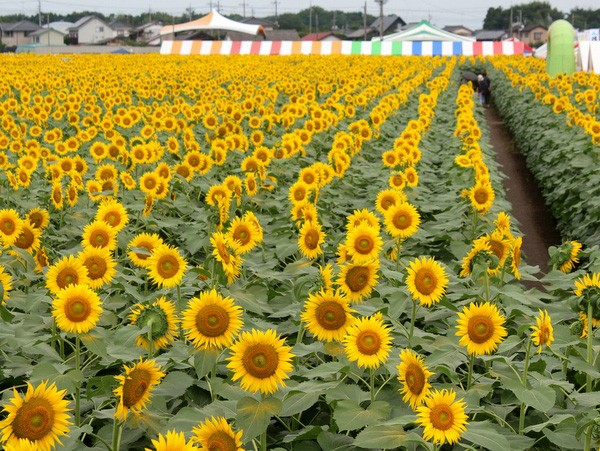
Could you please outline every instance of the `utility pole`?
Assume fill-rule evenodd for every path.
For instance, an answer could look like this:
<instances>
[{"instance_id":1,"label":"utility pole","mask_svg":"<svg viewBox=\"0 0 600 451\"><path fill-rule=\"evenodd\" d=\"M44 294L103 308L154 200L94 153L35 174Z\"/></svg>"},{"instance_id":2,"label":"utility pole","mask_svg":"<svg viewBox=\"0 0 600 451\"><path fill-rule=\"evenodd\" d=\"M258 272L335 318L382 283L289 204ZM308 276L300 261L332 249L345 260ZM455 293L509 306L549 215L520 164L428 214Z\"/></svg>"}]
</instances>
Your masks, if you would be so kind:
<instances>
[{"instance_id":1,"label":"utility pole","mask_svg":"<svg viewBox=\"0 0 600 451\"><path fill-rule=\"evenodd\" d=\"M41 6L41 0L38 0L38 14L39 26L41 29L42 23Z\"/></svg>"},{"instance_id":2,"label":"utility pole","mask_svg":"<svg viewBox=\"0 0 600 451\"><path fill-rule=\"evenodd\" d=\"M332 31L336 31L338 28L336 24L336 12L334 9L333 14L333 16Z\"/></svg>"},{"instance_id":3,"label":"utility pole","mask_svg":"<svg viewBox=\"0 0 600 451\"><path fill-rule=\"evenodd\" d=\"M312 2L310 3L309 12L309 34L313 33L312 32Z\"/></svg>"},{"instance_id":4,"label":"utility pole","mask_svg":"<svg viewBox=\"0 0 600 451\"><path fill-rule=\"evenodd\" d=\"M319 31L319 25L318 14L315 14L315 31L318 35Z\"/></svg>"},{"instance_id":5,"label":"utility pole","mask_svg":"<svg viewBox=\"0 0 600 451\"><path fill-rule=\"evenodd\" d=\"M511 7L510 14L509 31L509 35L512 39L513 29L513 11Z\"/></svg>"},{"instance_id":6,"label":"utility pole","mask_svg":"<svg viewBox=\"0 0 600 451\"><path fill-rule=\"evenodd\" d=\"M380 6L380 40L383 40L384 28L384 22L383 5L388 1L386 0L375 0Z\"/></svg>"},{"instance_id":7,"label":"utility pole","mask_svg":"<svg viewBox=\"0 0 600 451\"><path fill-rule=\"evenodd\" d=\"M273 3L275 7L275 21L274 25L277 27L278 27L278 5L279 1L278 0L274 0Z\"/></svg>"},{"instance_id":8,"label":"utility pole","mask_svg":"<svg viewBox=\"0 0 600 451\"><path fill-rule=\"evenodd\" d=\"M245 0L240 4L243 8L243 17L246 18L246 2Z\"/></svg>"},{"instance_id":9,"label":"utility pole","mask_svg":"<svg viewBox=\"0 0 600 451\"><path fill-rule=\"evenodd\" d=\"M364 39L366 42L367 38L367 4L365 1L364 8L363 20L364 30Z\"/></svg>"}]
</instances>

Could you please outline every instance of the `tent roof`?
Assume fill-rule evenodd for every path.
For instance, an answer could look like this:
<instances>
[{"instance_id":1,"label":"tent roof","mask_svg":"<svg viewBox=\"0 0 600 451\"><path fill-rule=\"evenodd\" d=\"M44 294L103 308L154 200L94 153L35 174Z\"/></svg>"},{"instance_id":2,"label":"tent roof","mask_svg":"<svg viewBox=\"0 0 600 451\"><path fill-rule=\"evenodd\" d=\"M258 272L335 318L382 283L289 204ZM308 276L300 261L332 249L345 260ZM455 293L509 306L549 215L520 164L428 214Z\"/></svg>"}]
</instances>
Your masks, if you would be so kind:
<instances>
[{"instance_id":1,"label":"tent roof","mask_svg":"<svg viewBox=\"0 0 600 451\"><path fill-rule=\"evenodd\" d=\"M167 35L185 31L210 30L222 30L233 31L250 34L251 35L264 34L264 28L260 25L252 25L234 21L223 16L213 9L209 14L198 19L190 22L174 25L164 26L161 30L160 35Z\"/></svg>"},{"instance_id":2,"label":"tent roof","mask_svg":"<svg viewBox=\"0 0 600 451\"><path fill-rule=\"evenodd\" d=\"M427 21L423 20L411 28L392 34L383 37L383 41L454 41L471 42L475 40L475 38L462 36L446 31L431 24ZM381 40L378 38L374 38L374 40Z\"/></svg>"}]
</instances>

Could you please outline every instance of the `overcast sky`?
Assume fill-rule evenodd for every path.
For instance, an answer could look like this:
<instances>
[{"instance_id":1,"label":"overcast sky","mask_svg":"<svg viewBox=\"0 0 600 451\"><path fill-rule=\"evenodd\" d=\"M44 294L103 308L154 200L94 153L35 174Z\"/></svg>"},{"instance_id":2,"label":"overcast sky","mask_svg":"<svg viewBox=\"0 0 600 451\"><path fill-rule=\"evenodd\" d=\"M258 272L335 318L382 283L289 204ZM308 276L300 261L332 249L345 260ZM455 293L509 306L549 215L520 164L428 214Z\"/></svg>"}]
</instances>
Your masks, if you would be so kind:
<instances>
[{"instance_id":1,"label":"overcast sky","mask_svg":"<svg viewBox=\"0 0 600 451\"><path fill-rule=\"evenodd\" d=\"M471 0L388 0L384 5L384 14L396 14L407 22L416 22L426 18L437 26L454 25L463 25L473 29L480 29L489 7L499 7L508 8L512 5L525 3L525 1L495 0L481 0L476 2ZM115 13L138 14L149 10L166 12L175 15L182 15L190 5L197 13L208 13L211 0L193 1L187 0L39 0L43 12L63 13L87 10L98 11L106 14ZM308 8L311 4L329 10L354 11L362 11L366 0L213 0L213 7L220 1L221 13L225 15L235 13L242 14L244 1L247 16L263 17L275 14L275 1L279 13L294 12ZM38 10L38 0L0 0L0 15L16 13L35 14ZM548 2L554 7L564 12L568 12L575 7L596 9L600 7L598 0L552 0ZM379 15L379 4L374 0L367 0L367 13L374 15Z\"/></svg>"}]
</instances>

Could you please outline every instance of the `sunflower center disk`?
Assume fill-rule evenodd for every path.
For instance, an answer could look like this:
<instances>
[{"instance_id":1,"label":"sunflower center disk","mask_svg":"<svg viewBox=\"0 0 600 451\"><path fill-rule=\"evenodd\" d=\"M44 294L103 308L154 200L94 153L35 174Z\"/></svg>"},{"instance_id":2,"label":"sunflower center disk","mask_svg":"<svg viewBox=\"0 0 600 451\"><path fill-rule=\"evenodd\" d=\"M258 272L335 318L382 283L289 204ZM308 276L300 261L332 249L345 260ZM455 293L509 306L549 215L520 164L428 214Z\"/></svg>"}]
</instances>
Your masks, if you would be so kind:
<instances>
[{"instance_id":1,"label":"sunflower center disk","mask_svg":"<svg viewBox=\"0 0 600 451\"><path fill-rule=\"evenodd\" d=\"M19 248L26 249L30 247L33 243L34 239L34 237L30 230L26 229L23 229L23 230L17 239L16 244Z\"/></svg>"},{"instance_id":2,"label":"sunflower center disk","mask_svg":"<svg viewBox=\"0 0 600 451\"><path fill-rule=\"evenodd\" d=\"M115 226L119 224L120 220L116 213L110 213L105 217L105 221L114 227Z\"/></svg>"},{"instance_id":3,"label":"sunflower center disk","mask_svg":"<svg viewBox=\"0 0 600 451\"><path fill-rule=\"evenodd\" d=\"M168 255L161 257L158 263L157 268L159 274L162 278L167 279L175 276L179 269L179 264L175 257Z\"/></svg>"},{"instance_id":4,"label":"sunflower center disk","mask_svg":"<svg viewBox=\"0 0 600 451\"><path fill-rule=\"evenodd\" d=\"M225 264L229 264L231 259L230 254L227 248L223 245L219 244L218 247L219 254L221 258Z\"/></svg>"},{"instance_id":5,"label":"sunflower center disk","mask_svg":"<svg viewBox=\"0 0 600 451\"><path fill-rule=\"evenodd\" d=\"M379 350L381 346L381 340L379 336L375 332L371 331L362 331L358 336L356 342L357 348L361 354L370 355L376 354Z\"/></svg>"},{"instance_id":6,"label":"sunflower center disk","mask_svg":"<svg viewBox=\"0 0 600 451\"><path fill-rule=\"evenodd\" d=\"M17 412L12 424L14 435L18 438L27 439L31 441L35 441L43 439L52 430L54 423L54 411L51 405L46 399L38 398L32 398L21 406Z\"/></svg>"},{"instance_id":7,"label":"sunflower center disk","mask_svg":"<svg viewBox=\"0 0 600 451\"><path fill-rule=\"evenodd\" d=\"M151 375L147 370L139 369L134 369L127 377L123 385L123 405L128 408L136 405L146 393L151 381Z\"/></svg>"},{"instance_id":8,"label":"sunflower center disk","mask_svg":"<svg viewBox=\"0 0 600 451\"><path fill-rule=\"evenodd\" d=\"M371 238L369 237L362 237L358 239L357 244L357 251L362 254L367 254L371 252L374 246L374 244Z\"/></svg>"},{"instance_id":9,"label":"sunflower center disk","mask_svg":"<svg viewBox=\"0 0 600 451\"><path fill-rule=\"evenodd\" d=\"M68 301L65 307L64 311L66 316L70 321L75 322L81 322L86 320L90 313L90 304L85 300L76 298Z\"/></svg>"},{"instance_id":10,"label":"sunflower center disk","mask_svg":"<svg viewBox=\"0 0 600 451\"><path fill-rule=\"evenodd\" d=\"M477 315L472 317L469 321L468 326L468 334L470 339L474 342L478 344L484 343L490 339L493 335L494 331L494 326L490 318L485 316Z\"/></svg>"},{"instance_id":11,"label":"sunflower center disk","mask_svg":"<svg viewBox=\"0 0 600 451\"><path fill-rule=\"evenodd\" d=\"M312 250L316 248L318 244L319 238L318 232L316 230L312 229L307 232L305 239L306 248L307 247Z\"/></svg>"},{"instance_id":12,"label":"sunflower center disk","mask_svg":"<svg viewBox=\"0 0 600 451\"><path fill-rule=\"evenodd\" d=\"M77 284L78 280L78 276L76 272L75 272L69 268L62 271L58 274L56 282L59 288L65 288L72 284Z\"/></svg>"},{"instance_id":13,"label":"sunflower center disk","mask_svg":"<svg viewBox=\"0 0 600 451\"><path fill-rule=\"evenodd\" d=\"M248 230L244 228L240 228L242 229L237 229L235 233L234 234L234 239L238 241L243 245L247 244L250 240L250 234Z\"/></svg>"},{"instance_id":14,"label":"sunflower center disk","mask_svg":"<svg viewBox=\"0 0 600 451\"><path fill-rule=\"evenodd\" d=\"M88 271L88 275L92 280L98 279L103 277L106 272L107 266L105 261L100 257L95 256L90 258L85 262Z\"/></svg>"},{"instance_id":15,"label":"sunflower center disk","mask_svg":"<svg viewBox=\"0 0 600 451\"><path fill-rule=\"evenodd\" d=\"M108 237L104 235L105 234L101 232L97 232L93 237L91 241L97 245L98 246L103 246L107 243L108 239Z\"/></svg>"},{"instance_id":16,"label":"sunflower center disk","mask_svg":"<svg viewBox=\"0 0 600 451\"><path fill-rule=\"evenodd\" d=\"M474 196L476 201L481 204L485 204L487 201L488 197L487 192L482 190L478 190Z\"/></svg>"},{"instance_id":17,"label":"sunflower center disk","mask_svg":"<svg viewBox=\"0 0 600 451\"><path fill-rule=\"evenodd\" d=\"M238 449L235 442L234 438L233 438L225 432L221 431L217 431L212 434L206 441L206 449L213 451L235 451Z\"/></svg>"},{"instance_id":18,"label":"sunflower center disk","mask_svg":"<svg viewBox=\"0 0 600 451\"><path fill-rule=\"evenodd\" d=\"M320 326L327 330L337 330L346 324L346 314L342 306L335 302L327 301L318 306L316 310L316 318Z\"/></svg>"},{"instance_id":19,"label":"sunflower center disk","mask_svg":"<svg viewBox=\"0 0 600 451\"><path fill-rule=\"evenodd\" d=\"M369 276L368 269L364 267L358 266L360 267L355 267L349 270L346 277L346 282L348 286L352 292L359 292L367 286L369 280Z\"/></svg>"},{"instance_id":20,"label":"sunflower center disk","mask_svg":"<svg viewBox=\"0 0 600 451\"><path fill-rule=\"evenodd\" d=\"M14 222L10 220L6 220L3 224L2 231L8 234L12 233L12 232L15 228Z\"/></svg>"},{"instance_id":21,"label":"sunflower center disk","mask_svg":"<svg viewBox=\"0 0 600 451\"><path fill-rule=\"evenodd\" d=\"M265 344L256 344L246 349L242 358L242 362L245 369L251 376L262 379L272 376L277 371L279 360L279 356L276 350L271 345Z\"/></svg>"},{"instance_id":22,"label":"sunflower center disk","mask_svg":"<svg viewBox=\"0 0 600 451\"><path fill-rule=\"evenodd\" d=\"M196 316L196 329L203 335L209 337L215 337L222 336L228 329L230 321L229 315L225 309L216 305L208 305L199 310Z\"/></svg>"},{"instance_id":23,"label":"sunflower center disk","mask_svg":"<svg viewBox=\"0 0 600 451\"><path fill-rule=\"evenodd\" d=\"M399 229L404 229L408 228L411 224L411 222L410 217L405 214L406 213L401 212L401 213L396 214L393 219L393 225Z\"/></svg>"},{"instance_id":24,"label":"sunflower center disk","mask_svg":"<svg viewBox=\"0 0 600 451\"><path fill-rule=\"evenodd\" d=\"M426 382L424 374L420 367L414 364L410 364L406 371L405 380L407 385L412 394L418 395L422 392Z\"/></svg>"},{"instance_id":25,"label":"sunflower center disk","mask_svg":"<svg viewBox=\"0 0 600 451\"><path fill-rule=\"evenodd\" d=\"M430 295L435 289L437 285L437 281L435 275L429 271L425 270L420 270L417 274L415 278L415 286L419 292L425 295Z\"/></svg>"},{"instance_id":26,"label":"sunflower center disk","mask_svg":"<svg viewBox=\"0 0 600 451\"><path fill-rule=\"evenodd\" d=\"M445 405L438 405L433 408L430 414L430 419L433 426L436 429L444 431L451 428L453 424L453 415L452 411L449 406Z\"/></svg>"}]
</instances>

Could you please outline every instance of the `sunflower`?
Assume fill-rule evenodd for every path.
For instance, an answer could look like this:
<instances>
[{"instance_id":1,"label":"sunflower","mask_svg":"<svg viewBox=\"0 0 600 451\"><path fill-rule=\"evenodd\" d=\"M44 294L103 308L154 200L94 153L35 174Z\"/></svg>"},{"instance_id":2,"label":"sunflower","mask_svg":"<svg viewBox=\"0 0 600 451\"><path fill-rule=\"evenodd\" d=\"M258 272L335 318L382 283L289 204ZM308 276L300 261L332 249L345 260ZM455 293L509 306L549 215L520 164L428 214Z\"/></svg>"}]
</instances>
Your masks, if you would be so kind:
<instances>
[{"instance_id":1,"label":"sunflower","mask_svg":"<svg viewBox=\"0 0 600 451\"><path fill-rule=\"evenodd\" d=\"M449 281L444 270L443 266L432 258L423 257L422 260L418 258L410 263L410 265L407 269L408 275L406 281L406 285L414 300L425 306L430 307L441 300L446 290Z\"/></svg>"},{"instance_id":2,"label":"sunflower","mask_svg":"<svg viewBox=\"0 0 600 451\"><path fill-rule=\"evenodd\" d=\"M468 196L473 206L478 212L483 214L488 212L492 206L495 198L495 194L493 188L489 182L479 182L468 191Z\"/></svg>"},{"instance_id":3,"label":"sunflower","mask_svg":"<svg viewBox=\"0 0 600 451\"><path fill-rule=\"evenodd\" d=\"M504 238L502 232L498 231L494 231L491 235L487 234L482 237L483 241L487 243L491 251L498 259L498 263L496 267L490 271L490 274L497 274L504 265L509 255L510 251L510 242Z\"/></svg>"},{"instance_id":4,"label":"sunflower","mask_svg":"<svg viewBox=\"0 0 600 451\"><path fill-rule=\"evenodd\" d=\"M103 310L99 296L87 285L70 285L59 292L53 302L53 309L52 313L58 327L63 331L80 334L84 334L90 331L97 323Z\"/></svg>"},{"instance_id":5,"label":"sunflower","mask_svg":"<svg viewBox=\"0 0 600 451\"><path fill-rule=\"evenodd\" d=\"M224 297L214 290L201 292L198 297L193 298L188 302L188 307L183 313L182 328L187 330L186 336L198 349L220 349L230 346L239 332L243 325L242 314L242 308L236 305L231 297Z\"/></svg>"},{"instance_id":6,"label":"sunflower","mask_svg":"<svg viewBox=\"0 0 600 451\"><path fill-rule=\"evenodd\" d=\"M397 366L398 374L398 381L403 385L399 392L403 395L403 401L410 404L411 408L415 409L422 404L424 400L429 394L431 389L431 385L429 379L434 373L430 372L424 363L422 356L410 349L403 349L400 353L401 363Z\"/></svg>"},{"instance_id":7,"label":"sunflower","mask_svg":"<svg viewBox=\"0 0 600 451\"><path fill-rule=\"evenodd\" d=\"M469 252L463 259L462 264L462 269L460 273L460 277L466 277L472 274L473 266L476 261L485 263L488 267L488 270L494 271L496 267L497 261L494 254L492 252L489 245L485 239L477 238L472 244L471 250Z\"/></svg>"},{"instance_id":8,"label":"sunflower","mask_svg":"<svg viewBox=\"0 0 600 451\"><path fill-rule=\"evenodd\" d=\"M510 217L507 213L503 212L498 212L497 218L494 222L496 229L502 232L504 237L511 239L512 235L510 231Z\"/></svg>"},{"instance_id":9,"label":"sunflower","mask_svg":"<svg viewBox=\"0 0 600 451\"><path fill-rule=\"evenodd\" d=\"M340 273L336 282L342 291L347 295L349 300L359 302L371 293L377 282L378 277L377 272L380 266L374 261L361 264L353 263L349 263L342 265Z\"/></svg>"},{"instance_id":10,"label":"sunflower","mask_svg":"<svg viewBox=\"0 0 600 451\"><path fill-rule=\"evenodd\" d=\"M420 216L416 208L412 204L405 202L401 202L388 208L384 214L384 223L389 234L395 238L401 239L405 239L417 232L421 221Z\"/></svg>"},{"instance_id":11,"label":"sunflower","mask_svg":"<svg viewBox=\"0 0 600 451\"><path fill-rule=\"evenodd\" d=\"M129 219L128 216L127 211L123 205L113 198L107 198L101 202L95 217L96 220L100 220L105 222L114 229L117 233L125 227Z\"/></svg>"},{"instance_id":12,"label":"sunflower","mask_svg":"<svg viewBox=\"0 0 600 451\"><path fill-rule=\"evenodd\" d=\"M258 186L256 177L254 173L250 172L247 172L244 180L244 184L246 191L246 192L249 196L253 196L257 194L258 190Z\"/></svg>"},{"instance_id":13,"label":"sunflower","mask_svg":"<svg viewBox=\"0 0 600 451\"><path fill-rule=\"evenodd\" d=\"M377 196L376 203L376 207L377 211L384 215L389 208L396 205L401 203L406 202L406 195L399 191L394 189L387 189L379 192Z\"/></svg>"},{"instance_id":14,"label":"sunflower","mask_svg":"<svg viewBox=\"0 0 600 451\"><path fill-rule=\"evenodd\" d=\"M183 259L176 248L165 244L161 244L153 250L151 257L148 260L148 269L150 278L160 287L171 288L180 284L187 266L185 259Z\"/></svg>"},{"instance_id":15,"label":"sunflower","mask_svg":"<svg viewBox=\"0 0 600 451\"><path fill-rule=\"evenodd\" d=\"M305 221L300 229L300 232L298 240L298 246L301 253L308 259L314 259L323 253L321 246L324 242L325 235L321 228L321 225L317 222Z\"/></svg>"},{"instance_id":16,"label":"sunflower","mask_svg":"<svg viewBox=\"0 0 600 451\"><path fill-rule=\"evenodd\" d=\"M297 181L290 187L289 192L289 198L293 205L294 204L300 203L308 200L308 197L312 189L309 185L301 181Z\"/></svg>"},{"instance_id":17,"label":"sunflower","mask_svg":"<svg viewBox=\"0 0 600 451\"><path fill-rule=\"evenodd\" d=\"M165 375L157 364L155 360L141 360L130 367L124 365L125 375L114 376L120 385L114 390L114 394L119 398L118 405L116 410L115 417L121 421L126 421L129 411L135 414L139 414L149 401L152 394L152 389L161 382L160 381Z\"/></svg>"},{"instance_id":18,"label":"sunflower","mask_svg":"<svg viewBox=\"0 0 600 451\"><path fill-rule=\"evenodd\" d=\"M112 259L111 252L105 248L87 247L77 257L83 265L87 268L88 284L92 289L98 289L110 282L116 273L116 262Z\"/></svg>"},{"instance_id":19,"label":"sunflower","mask_svg":"<svg viewBox=\"0 0 600 451\"><path fill-rule=\"evenodd\" d=\"M21 440L29 440L39 451L49 451L55 447L57 443L62 445L60 438L68 435L69 427L73 424L69 420L69 403L65 398L66 390L59 391L54 383L48 385L48 381L43 381L35 388L27 381L27 391L23 397L13 388L13 396L10 400L10 404L4 406L4 411L7 415L5 419L0 422L1 434L0 440L7 448L11 446L15 447L19 446Z\"/></svg>"},{"instance_id":20,"label":"sunflower","mask_svg":"<svg viewBox=\"0 0 600 451\"><path fill-rule=\"evenodd\" d=\"M40 241L41 229L36 228L27 220L22 221L22 229L19 235L15 241L13 245L32 254L38 249L40 245Z\"/></svg>"},{"instance_id":21,"label":"sunflower","mask_svg":"<svg viewBox=\"0 0 600 451\"><path fill-rule=\"evenodd\" d=\"M554 340L552 322L547 310L543 310L539 309L539 317L536 317L536 325L530 327L533 331L531 335L532 341L535 346L539 346L538 352L541 353L542 351L542 347L545 345L549 347Z\"/></svg>"},{"instance_id":22,"label":"sunflower","mask_svg":"<svg viewBox=\"0 0 600 451\"><path fill-rule=\"evenodd\" d=\"M243 431L234 432L230 424L229 425L224 417L211 417L204 422L193 428L191 442L199 444L203 450L228 451L243 451L242 444L242 439Z\"/></svg>"},{"instance_id":23,"label":"sunflower","mask_svg":"<svg viewBox=\"0 0 600 451\"><path fill-rule=\"evenodd\" d=\"M13 209L2 209L0 212L0 239L4 244L5 248L13 245L21 233L23 226L23 221L19 217L18 213Z\"/></svg>"},{"instance_id":24,"label":"sunflower","mask_svg":"<svg viewBox=\"0 0 600 451\"><path fill-rule=\"evenodd\" d=\"M242 259L230 250L230 246L226 236L220 232L214 232L211 237L210 240L213 250L212 254L221 265L228 279L228 283L231 284L239 276L241 269L241 265Z\"/></svg>"},{"instance_id":25,"label":"sunflower","mask_svg":"<svg viewBox=\"0 0 600 451\"><path fill-rule=\"evenodd\" d=\"M331 341L341 341L345 335L348 328L354 323L355 318L352 314L356 312L349 308L348 301L344 295L339 291L321 291L315 294L310 294L305 304L301 317L302 321L306 323L306 328L319 340L330 342Z\"/></svg>"},{"instance_id":26,"label":"sunflower","mask_svg":"<svg viewBox=\"0 0 600 451\"><path fill-rule=\"evenodd\" d=\"M155 248L163 244L163 240L156 234L142 233L137 235L129 242L128 247L129 250L128 255L132 262L139 267L146 268L148 264L148 260Z\"/></svg>"},{"instance_id":27,"label":"sunflower","mask_svg":"<svg viewBox=\"0 0 600 451\"><path fill-rule=\"evenodd\" d=\"M178 320L176 312L175 305L164 296L151 303L135 304L132 308L129 317L131 324L136 325L141 328L148 326L152 340L153 349L157 350L165 348L176 339L178 328ZM148 334L142 334L137 336L137 345L149 350Z\"/></svg>"},{"instance_id":28,"label":"sunflower","mask_svg":"<svg viewBox=\"0 0 600 451\"><path fill-rule=\"evenodd\" d=\"M590 295L595 295L600 287L600 273L595 273L591 275L589 274L584 274L583 276L578 278L575 282L575 295L581 297L590 297Z\"/></svg>"},{"instance_id":29,"label":"sunflower","mask_svg":"<svg viewBox=\"0 0 600 451\"><path fill-rule=\"evenodd\" d=\"M517 237L512 240L511 246L511 262L510 267L514 275L515 279L519 280L520 278L519 268L521 256L522 237Z\"/></svg>"},{"instance_id":30,"label":"sunflower","mask_svg":"<svg viewBox=\"0 0 600 451\"><path fill-rule=\"evenodd\" d=\"M43 272L44 268L45 268L49 265L48 258L46 253L45 248L41 247L35 252L34 257L34 259L36 263L36 268L34 269L38 272Z\"/></svg>"},{"instance_id":31,"label":"sunflower","mask_svg":"<svg viewBox=\"0 0 600 451\"><path fill-rule=\"evenodd\" d=\"M353 214L349 215L347 218L347 223L346 227L349 232L356 227L364 223L368 224L371 227L379 231L380 227L378 217L372 212L365 208L361 210L354 210Z\"/></svg>"},{"instance_id":32,"label":"sunflower","mask_svg":"<svg viewBox=\"0 0 600 451\"><path fill-rule=\"evenodd\" d=\"M117 234L116 230L103 220L95 220L84 227L82 238L82 245L84 249L88 247L97 247L106 249L110 251L116 249L117 245L116 234Z\"/></svg>"},{"instance_id":33,"label":"sunflower","mask_svg":"<svg viewBox=\"0 0 600 451\"><path fill-rule=\"evenodd\" d=\"M465 431L468 418L465 412L466 405L461 398L455 402L456 394L453 390L444 390L432 390L430 394L425 400L425 405L417 407L417 423L424 427L423 437L427 440L433 441L433 443L442 445L446 442L452 444L459 441L461 433Z\"/></svg>"},{"instance_id":34,"label":"sunflower","mask_svg":"<svg viewBox=\"0 0 600 451\"><path fill-rule=\"evenodd\" d=\"M30 210L26 217L34 228L43 229L47 227L49 223L50 216L47 210L36 207Z\"/></svg>"},{"instance_id":35,"label":"sunflower","mask_svg":"<svg viewBox=\"0 0 600 451\"><path fill-rule=\"evenodd\" d=\"M250 332L243 332L236 343L230 347L232 354L229 358L228 368L233 371L232 381L240 380L242 389L254 393L259 391L263 394L268 394L276 392L279 386L285 386L284 380L289 378L289 374L293 368L291 361L294 356L290 351L291 347L287 346L284 339L278 337L275 330L269 329L263 332L254 329Z\"/></svg>"},{"instance_id":36,"label":"sunflower","mask_svg":"<svg viewBox=\"0 0 600 451\"><path fill-rule=\"evenodd\" d=\"M384 324L381 313L377 313L371 316L359 319L351 326L347 330L346 334L343 340L345 352L347 357L350 361L357 361L358 366L362 368L365 367L376 369L387 360L391 347L392 339L389 327Z\"/></svg>"},{"instance_id":37,"label":"sunflower","mask_svg":"<svg viewBox=\"0 0 600 451\"><path fill-rule=\"evenodd\" d=\"M557 249L556 255L557 256L550 260L554 267L558 267L558 269L564 273L570 273L578 262L579 264L579 255L583 245L577 241L569 241L564 243Z\"/></svg>"},{"instance_id":38,"label":"sunflower","mask_svg":"<svg viewBox=\"0 0 600 451\"><path fill-rule=\"evenodd\" d=\"M241 255L250 252L256 245L256 239L259 235L259 233L254 222L238 217L236 217L231 223L227 236L228 241L236 253Z\"/></svg>"},{"instance_id":39,"label":"sunflower","mask_svg":"<svg viewBox=\"0 0 600 451\"><path fill-rule=\"evenodd\" d=\"M345 246L352 260L356 263L362 263L378 259L383 243L381 238L377 229L365 223L362 223L348 232L346 239Z\"/></svg>"},{"instance_id":40,"label":"sunflower","mask_svg":"<svg viewBox=\"0 0 600 451\"><path fill-rule=\"evenodd\" d=\"M63 257L50 267L46 275L46 286L50 292L56 295L63 289L71 285L81 285L88 284L89 280L87 274L87 269L80 260L71 255Z\"/></svg>"},{"instance_id":41,"label":"sunflower","mask_svg":"<svg viewBox=\"0 0 600 451\"><path fill-rule=\"evenodd\" d=\"M177 432L174 430L170 430L165 435L159 434L157 439L151 439L153 449L145 448L145 451L194 451L199 449L193 444L192 440L186 442L185 436L183 432Z\"/></svg>"},{"instance_id":42,"label":"sunflower","mask_svg":"<svg viewBox=\"0 0 600 451\"><path fill-rule=\"evenodd\" d=\"M0 299L0 304L4 304L9 297L9 293L12 289L12 284L10 275L5 270L4 266L0 265L0 284L2 288L2 296Z\"/></svg>"},{"instance_id":43,"label":"sunflower","mask_svg":"<svg viewBox=\"0 0 600 451\"><path fill-rule=\"evenodd\" d=\"M55 209L60 210L64 207L64 198L62 189L63 189L62 185L60 181L53 181L52 186L50 198Z\"/></svg>"},{"instance_id":44,"label":"sunflower","mask_svg":"<svg viewBox=\"0 0 600 451\"><path fill-rule=\"evenodd\" d=\"M473 303L468 306L464 307L462 311L458 313L457 328L456 336L460 336L459 345L466 346L468 354L475 355L490 354L494 352L507 335L507 331L504 326L505 320L504 316L500 314L497 306L488 302L482 303Z\"/></svg>"},{"instance_id":45,"label":"sunflower","mask_svg":"<svg viewBox=\"0 0 600 451\"><path fill-rule=\"evenodd\" d=\"M256 237L255 238L256 243L259 244L263 242L264 236L263 230L258 219L255 214L251 211L248 211L244 214L243 219L253 224L254 224L255 228L258 233Z\"/></svg>"}]
</instances>

